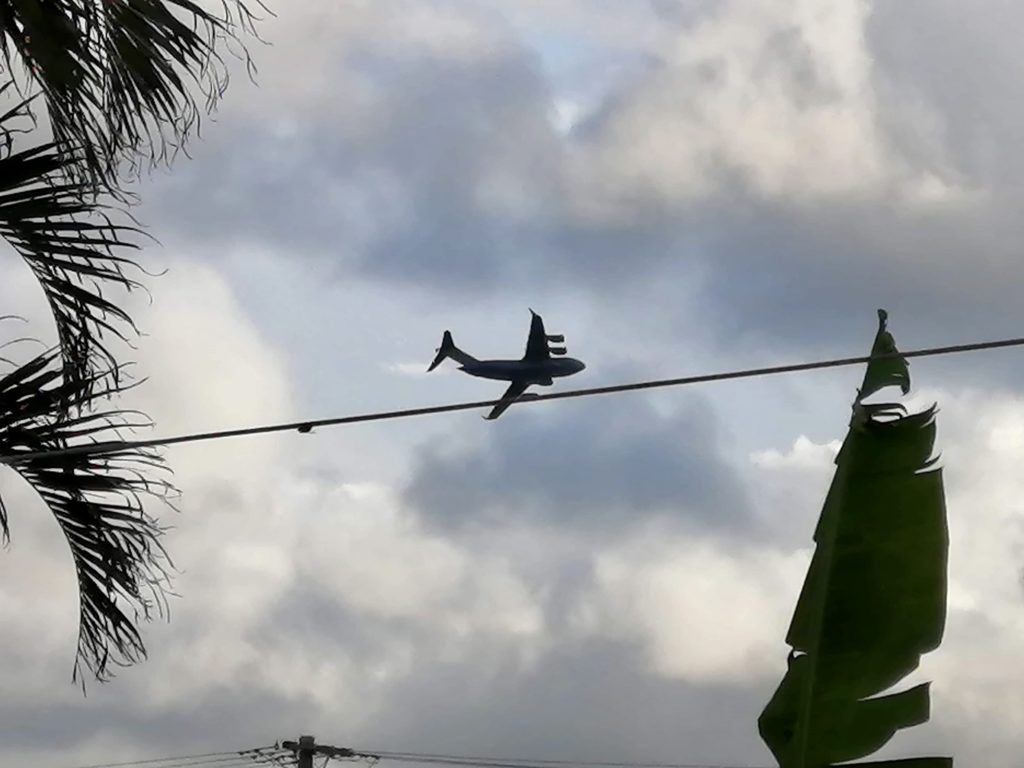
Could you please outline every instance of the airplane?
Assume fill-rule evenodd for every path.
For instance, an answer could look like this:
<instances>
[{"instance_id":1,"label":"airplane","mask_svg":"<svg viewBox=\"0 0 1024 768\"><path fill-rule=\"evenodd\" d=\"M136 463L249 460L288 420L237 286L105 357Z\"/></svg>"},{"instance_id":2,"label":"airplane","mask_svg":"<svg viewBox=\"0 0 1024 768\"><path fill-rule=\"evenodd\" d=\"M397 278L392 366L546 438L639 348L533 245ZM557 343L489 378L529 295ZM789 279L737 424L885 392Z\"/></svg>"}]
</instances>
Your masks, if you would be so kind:
<instances>
[{"instance_id":1,"label":"airplane","mask_svg":"<svg viewBox=\"0 0 1024 768\"><path fill-rule=\"evenodd\" d=\"M436 350L437 354L427 371L433 371L446 357L455 360L461 370L473 376L511 382L501 399L484 419L490 420L497 419L509 406L519 399L523 398L525 390L532 385L550 386L554 378L569 376L584 370L585 364L579 360L565 356L568 350L563 346L552 347L549 343L564 344L564 335L547 335L541 316L531 310L532 320L524 357L519 360L480 360L464 352L455 345L449 330L444 331L441 346Z\"/></svg>"}]
</instances>

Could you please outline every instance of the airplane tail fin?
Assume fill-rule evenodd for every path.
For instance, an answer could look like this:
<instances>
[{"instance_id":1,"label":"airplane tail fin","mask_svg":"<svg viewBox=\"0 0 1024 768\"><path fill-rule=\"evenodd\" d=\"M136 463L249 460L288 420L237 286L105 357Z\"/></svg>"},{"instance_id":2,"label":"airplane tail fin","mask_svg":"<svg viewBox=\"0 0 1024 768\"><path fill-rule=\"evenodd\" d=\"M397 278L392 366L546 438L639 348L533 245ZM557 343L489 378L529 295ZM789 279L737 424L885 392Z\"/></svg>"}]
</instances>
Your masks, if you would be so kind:
<instances>
[{"instance_id":1,"label":"airplane tail fin","mask_svg":"<svg viewBox=\"0 0 1024 768\"><path fill-rule=\"evenodd\" d=\"M450 356L451 352L455 347L450 331L445 330L443 336L441 346L436 349L437 354L428 368L428 372L432 371L445 359Z\"/></svg>"},{"instance_id":2,"label":"airplane tail fin","mask_svg":"<svg viewBox=\"0 0 1024 768\"><path fill-rule=\"evenodd\" d=\"M446 330L443 335L441 346L436 350L437 354L427 370L429 372L434 370L441 362L447 358L451 358L462 364L464 364L477 361L476 359L462 351L455 345L450 331Z\"/></svg>"}]
</instances>

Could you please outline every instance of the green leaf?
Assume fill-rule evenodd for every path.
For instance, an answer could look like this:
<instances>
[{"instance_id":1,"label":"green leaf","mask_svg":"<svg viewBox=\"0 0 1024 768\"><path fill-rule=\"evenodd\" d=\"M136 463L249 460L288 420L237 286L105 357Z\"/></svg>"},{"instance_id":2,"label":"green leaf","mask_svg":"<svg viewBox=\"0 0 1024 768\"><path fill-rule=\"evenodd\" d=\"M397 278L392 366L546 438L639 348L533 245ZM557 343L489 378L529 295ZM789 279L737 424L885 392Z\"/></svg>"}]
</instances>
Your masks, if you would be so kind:
<instances>
[{"instance_id":1,"label":"green leaf","mask_svg":"<svg viewBox=\"0 0 1024 768\"><path fill-rule=\"evenodd\" d=\"M883 309L877 309L879 325L871 352L871 357L881 356L869 362L866 370L864 380L858 392L858 402L888 386L900 386L903 394L906 395L910 389L909 365L904 357L899 353L892 335L887 329L887 312Z\"/></svg>"},{"instance_id":2,"label":"green leaf","mask_svg":"<svg viewBox=\"0 0 1024 768\"><path fill-rule=\"evenodd\" d=\"M887 693L918 666L921 655L940 645L945 618L948 536L941 470L934 469L935 408L909 415L898 405L861 405L836 460L837 467L814 537L817 546L786 638L791 650L787 673L759 719L759 731L782 768L817 768L864 757L880 749L897 730L925 722L929 715L928 685ZM880 313L880 336L884 331L884 313Z\"/></svg>"}]
</instances>

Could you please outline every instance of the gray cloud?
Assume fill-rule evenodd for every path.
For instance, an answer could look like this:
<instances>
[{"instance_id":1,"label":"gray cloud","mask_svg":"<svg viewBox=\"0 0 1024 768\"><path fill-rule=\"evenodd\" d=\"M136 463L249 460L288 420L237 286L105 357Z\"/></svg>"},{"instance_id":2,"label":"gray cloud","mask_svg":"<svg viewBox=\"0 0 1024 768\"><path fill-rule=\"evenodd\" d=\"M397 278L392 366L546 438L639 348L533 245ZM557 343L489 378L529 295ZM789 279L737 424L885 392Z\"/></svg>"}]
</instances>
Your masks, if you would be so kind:
<instances>
[{"instance_id":1,"label":"gray cloud","mask_svg":"<svg viewBox=\"0 0 1024 768\"><path fill-rule=\"evenodd\" d=\"M764 747L759 744L755 723L772 682L755 681L743 686L686 684L645 673L631 647L599 640L566 644L524 674L510 667L488 674L468 663L426 670L408 679L393 691L388 719L370 725L361 736L371 745L414 745L417 750L447 751L457 744L459 751L508 756L606 760L640 759L704 762L711 764L747 764L764 762Z\"/></svg>"},{"instance_id":2,"label":"gray cloud","mask_svg":"<svg viewBox=\"0 0 1024 768\"><path fill-rule=\"evenodd\" d=\"M887 306L902 337L925 340L1001 335L1020 314L1017 285L1006 277L1023 234L1007 188L998 186L985 201L908 208L884 186L866 193L796 203L788 198L766 199L750 189L734 168L715 166L721 193L683 205L656 199L633 200L618 219L580 218L571 198L586 193L563 177L567 153L599 151L609 125L643 101L700 100L708 87L665 60L635 77L571 138L557 135L548 119L554 96L534 53L513 43L493 46L486 54L441 59L436 53L396 54L393 44L367 39L344 49L332 63L342 84L362 81L370 95L360 100L343 90L327 93L310 113L255 123L229 111L191 161L144 193L159 227L209 242L256 241L335 263L338 276L356 271L386 284L411 283L452 297L479 297L517 285L564 283L605 297L631 285L699 282L708 343L822 353L863 345L863 322L877 306ZM906 102L923 99L939 118L937 132L948 131L953 178L994 179L972 152L999 150L998 168L1008 171L1017 162L1010 136L1021 100L983 85L1011 53L1004 35L992 46L970 36L956 38L974 54L956 62L957 77L937 75L930 62L948 60L938 48L963 11L948 4L939 8L877 9L869 24L868 53L877 56L872 84L879 89L878 136L913 173L943 167L943 145L919 141L921 122L908 117ZM800 37L791 31L766 42L769 57L804 109L835 97L833 84Z\"/></svg>"},{"instance_id":3,"label":"gray cloud","mask_svg":"<svg viewBox=\"0 0 1024 768\"><path fill-rule=\"evenodd\" d=\"M1024 170L1024 156L1016 146L1024 114L1024 69L1019 40L1012 30L1024 19L1021 7L992 0L981 0L968 8L948 0L928 2L912 1L898 4L878 3L872 10L867 29L869 43L885 82L894 90L881 90L883 96L922 104L937 116L940 139L953 156L958 170L977 183L996 186L1006 193L1019 186ZM907 143L922 143L921 135L907 137Z\"/></svg>"},{"instance_id":4,"label":"gray cloud","mask_svg":"<svg viewBox=\"0 0 1024 768\"><path fill-rule=\"evenodd\" d=\"M7 763L34 752L56 765L118 760L122 749L153 756L250 746L312 730L321 740L372 748L751 764L768 763L753 723L777 681L746 672L742 684L692 684L650 671L641 627L634 643L612 639L613 628L597 626L586 638L573 634L573 614L595 582L594 559L649 522L689 532L769 537L777 548L808 547L821 495L758 510L776 524L767 533L752 517L718 414L697 399L667 418L630 396L516 409L488 429L480 450L423 449L404 496L415 517L388 506L359 508L334 486L393 477L373 464L405 466L397 431L381 430L375 456L360 464L350 454L371 453L369 433L352 432L337 476L285 479L270 488L271 467L297 459L290 453L260 461L247 451L260 443L206 445L190 456L223 492L187 499L173 553L196 564L171 627L147 627L152 658L81 700L66 680L73 632L54 649L38 641L50 615L18 614L3 677L14 691L0 705L0 738ZM252 122L226 110L195 155L142 194L157 236L217 244L246 242L291 259L334 259L340 277L359 272L390 288L412 281L452 302L517 286L589 290L597 322L608 322L611 297L623 302L614 321L635 334L630 314L643 315L644 286L657 285L659 309L673 323L675 281L699 297L703 322L693 336L723 357L866 348L874 328L874 307L887 306L900 344L994 336L1019 323L1016 194L1019 66L1012 37L1019 11L989 4L965 26L962 7L913 3L875 6L868 30L881 101L881 131L913 169L930 168L949 150L953 177L993 184L986 196L963 205L910 211L883 191L800 203L756 196L735 172L720 168L719 194L687 203L643 197L616 220L580 218L567 198L580 192L560 177L564 151L590 150L642 82L629 82L594 123L567 139L553 132L545 115L555 94L528 48L510 46L467 57L388 53L373 34L326 67L339 83L301 111ZM199 321L164 358L162 428L288 419L277 390L248 410L234 411L238 393L268 386L270 351L208 320L197 308L224 305L226 294L197 291L194 275L179 290L197 303L183 305L174 324ZM1012 727L1016 632L1009 623L994 656L991 627L973 628L937 679L955 682L934 707L942 729L913 729L910 753L951 751L967 762L1014 766L1021 739ZM311 388L332 389L322 359L333 356L352 371L352 389L374 390L378 349L356 360L339 330L326 355L321 334L294 349ZM829 98L829 87L798 38L782 37L770 49L809 105ZM982 366L914 362L919 384L1019 374L995 355ZM265 327L291 314L296 337L328 311L312 300L252 314ZM937 114L939 140L916 142L918 123L895 107L912 95ZM991 572L993 546L1008 537L1004 519L990 515L990 530L964 574ZM981 528L978 515L1019 497L1011 485L1003 495L968 506L958 544ZM7 563L11 596L56 587ZM1015 607L984 603L999 591L983 577L966 584L991 615L1012 617ZM653 621L672 632L698 628L667 599ZM765 417L805 429L809 405L801 399ZM984 462L1014 434L992 433L971 450ZM727 587L719 611L752 611ZM983 464L962 476L998 490ZM686 101L692 93L665 88L647 95ZM1020 461L1014 452L997 477L1011 480ZM399 326L388 302L367 309ZM737 554L738 581L759 578ZM354 96L353 77L367 87L363 102ZM650 354L649 339L639 339L634 354ZM354 292L327 301L370 301ZM248 280L278 283L252 268ZM992 418L1011 427L1016 416L997 413ZM331 408L349 395L330 391Z\"/></svg>"},{"instance_id":5,"label":"gray cloud","mask_svg":"<svg viewBox=\"0 0 1024 768\"><path fill-rule=\"evenodd\" d=\"M430 445L421 450L419 464L404 496L427 522L444 530L499 526L510 519L519 524L532 522L584 531L615 531L644 519L666 516L683 524L718 530L742 528L750 522L749 511L734 469L723 458L723 434L711 406L696 398L688 399L682 409L671 418L658 418L643 400L622 398L616 402L593 400L554 411L515 414L498 422L487 444L478 451L445 455Z\"/></svg>"},{"instance_id":6,"label":"gray cloud","mask_svg":"<svg viewBox=\"0 0 1024 768\"><path fill-rule=\"evenodd\" d=\"M160 180L146 192L147 206L160 224L194 238L268 242L306 256L319 256L390 282L427 281L440 285L489 285L519 259L542 247L540 231L551 207L557 208L558 145L548 118L552 102L533 56L525 48L500 48L465 60L422 53L399 57L390 49L378 50L369 39L333 62L336 68L360 79L371 95L357 104L340 93L323 94L325 100L309 115L281 117L291 126L284 131L274 119L260 124L234 122L230 114L211 139L196 148L195 161L182 163L174 176Z\"/></svg>"},{"instance_id":7,"label":"gray cloud","mask_svg":"<svg viewBox=\"0 0 1024 768\"><path fill-rule=\"evenodd\" d=\"M248 687L241 680L229 687L211 687L196 697L189 707L155 706L126 691L126 683L119 678L119 682L108 685L108 689L118 688L121 695L93 690L89 699L60 704L47 700L35 703L6 697L0 705L0 739L6 752L49 756L48 765L58 765L54 755L70 755L87 748L91 742L107 738L117 742L120 750L133 749L144 755L177 755L265 746L279 739L292 737L296 730L315 716L315 703L292 700L258 686ZM65 757L59 764L75 764L75 759Z\"/></svg>"},{"instance_id":8,"label":"gray cloud","mask_svg":"<svg viewBox=\"0 0 1024 768\"><path fill-rule=\"evenodd\" d=\"M303 653L319 655L327 665L344 655L359 669L373 669L396 641L407 646L414 661L404 674L376 681L374 694L364 702L373 715L340 724L323 715L306 722L323 738L367 750L412 750L519 757L617 760L657 759L732 764L760 764L765 753L756 732L756 718L776 681L757 678L739 684L693 683L664 677L650 670L639 643L576 635L566 626L552 626L543 652L524 656L514 637L484 634L461 639L457 654L450 653L451 640L432 623L388 619L349 609L330 592L306 587L283 596L266 631L274 634L282 623L294 628ZM561 565L552 560L548 577L558 579Z\"/></svg>"}]
</instances>

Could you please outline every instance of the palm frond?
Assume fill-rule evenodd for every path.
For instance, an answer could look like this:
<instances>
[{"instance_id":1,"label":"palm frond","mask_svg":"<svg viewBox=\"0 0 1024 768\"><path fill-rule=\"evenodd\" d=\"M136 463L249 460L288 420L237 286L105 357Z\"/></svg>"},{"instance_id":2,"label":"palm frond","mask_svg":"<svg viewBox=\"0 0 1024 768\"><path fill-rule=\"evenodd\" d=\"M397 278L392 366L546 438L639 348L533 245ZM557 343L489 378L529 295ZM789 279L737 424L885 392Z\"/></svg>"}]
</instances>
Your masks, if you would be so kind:
<instances>
[{"instance_id":1,"label":"palm frond","mask_svg":"<svg viewBox=\"0 0 1024 768\"><path fill-rule=\"evenodd\" d=\"M0 0L0 51L10 72L18 59L25 65L26 76L36 83L44 96L57 145L79 148L90 176L112 190L122 162L134 163L141 153L158 162L180 146L197 127L203 110L212 109L226 87L228 75L221 51L254 30L253 0L223 0L219 16L190 0ZM244 46L238 45L239 53L251 67ZM197 94L206 102L201 108Z\"/></svg>"},{"instance_id":2,"label":"palm frond","mask_svg":"<svg viewBox=\"0 0 1024 768\"><path fill-rule=\"evenodd\" d=\"M52 143L15 151L11 135L17 130L18 120L26 118L25 101L0 117L0 134L8 137L0 148L0 234L26 262L41 285L55 321L68 385L85 386L95 380L94 371L103 369L115 375L118 369L104 339L105 335L122 339L135 328L127 312L105 296L103 290L117 287L129 291L140 286L126 271L138 266L124 254L138 247L130 238L142 234L137 228L113 223L110 211L93 200L88 182L69 178L68 168L75 160Z\"/></svg>"},{"instance_id":3,"label":"palm frond","mask_svg":"<svg viewBox=\"0 0 1024 768\"><path fill-rule=\"evenodd\" d=\"M62 454L11 463L11 467L32 486L57 520L68 542L76 571L80 602L79 640L73 677L78 679L83 665L100 682L110 677L111 667L133 664L147 655L138 625L163 612L169 592L168 574L171 564L160 542L163 530L155 519L143 510L145 496L168 500L173 488L162 475L166 471L162 459L151 449L128 448L102 455ZM59 451L65 447L118 438L123 430L148 425L142 414L117 410L93 411L95 403L122 390L111 383L115 377L96 375L87 389L69 382L62 369L58 350L52 349L0 377L0 454L8 455L33 451ZM0 528L6 540L10 535L8 511L0 498Z\"/></svg>"}]
</instances>

